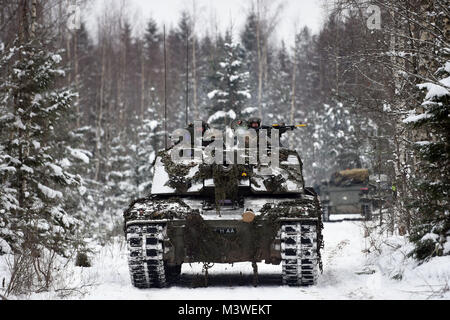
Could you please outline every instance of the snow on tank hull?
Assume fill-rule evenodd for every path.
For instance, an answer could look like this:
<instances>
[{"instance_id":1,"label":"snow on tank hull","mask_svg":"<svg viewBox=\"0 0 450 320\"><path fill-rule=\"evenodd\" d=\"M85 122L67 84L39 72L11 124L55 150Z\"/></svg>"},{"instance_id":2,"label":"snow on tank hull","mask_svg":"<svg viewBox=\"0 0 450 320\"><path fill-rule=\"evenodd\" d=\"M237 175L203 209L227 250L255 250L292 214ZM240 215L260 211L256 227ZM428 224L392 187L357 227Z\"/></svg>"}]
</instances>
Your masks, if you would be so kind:
<instances>
[{"instance_id":1,"label":"snow on tank hull","mask_svg":"<svg viewBox=\"0 0 450 320\"><path fill-rule=\"evenodd\" d=\"M247 198L243 208L222 207L220 215L211 211L200 209L204 200L189 198L184 199L155 197L139 200L131 206L125 215L126 219L126 228L156 224L166 224L164 261L169 265L179 265L183 263L200 262L220 263L253 262L265 261L266 263L279 264L281 260L280 225L285 222L301 222L320 226L320 219L321 211L316 197L309 195L305 195L297 198ZM253 208L249 213L251 221L244 221L244 207ZM317 239L322 239L319 234Z\"/></svg>"},{"instance_id":2,"label":"snow on tank hull","mask_svg":"<svg viewBox=\"0 0 450 320\"><path fill-rule=\"evenodd\" d=\"M132 281L135 286L141 288L163 287L179 277L182 263L210 263L263 262L283 265L283 283L292 286L315 284L321 265L320 250L323 246L322 233L322 213L318 197L304 188L301 169L301 160L291 152L282 164L282 168L275 173L266 170L263 176L261 169L250 166L208 166L192 163L182 167L174 167L167 169L171 164L163 152L156 161L154 186L151 197L134 202L124 214L125 220L125 230L130 254L129 262ZM175 175L176 181L170 181Z\"/></svg>"}]
</instances>

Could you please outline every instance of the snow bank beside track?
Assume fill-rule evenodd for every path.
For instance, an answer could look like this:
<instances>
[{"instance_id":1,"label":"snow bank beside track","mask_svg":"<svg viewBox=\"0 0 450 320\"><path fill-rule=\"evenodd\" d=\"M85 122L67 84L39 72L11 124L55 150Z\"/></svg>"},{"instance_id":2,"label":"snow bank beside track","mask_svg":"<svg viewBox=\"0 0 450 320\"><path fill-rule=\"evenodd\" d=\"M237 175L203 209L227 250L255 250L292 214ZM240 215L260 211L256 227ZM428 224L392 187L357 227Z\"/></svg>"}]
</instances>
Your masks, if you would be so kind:
<instances>
[{"instance_id":1,"label":"snow bank beside track","mask_svg":"<svg viewBox=\"0 0 450 320\"><path fill-rule=\"evenodd\" d=\"M340 223L326 223L324 231L325 248L323 252L324 272L319 278L318 284L312 287L294 288L281 286L281 266L259 264L260 286L252 287L252 264L244 263L229 265L215 265L209 272L209 288L197 287L203 283L202 264L183 265L180 283L165 289L140 290L132 287L128 273L127 250L124 240L119 238L104 246L97 246L91 268L80 268L69 265L64 271L64 281L57 281L52 292L42 293L19 297L8 297L12 299L109 299L180 300L229 300L297 300L310 299L314 300L383 299L393 300L402 299L450 299L449 283L450 273L450 257L439 257L421 265L406 255L413 249L404 237L380 238L377 251L369 246L370 240L364 237L364 222L345 221ZM6 256L1 256L0 261L0 279L8 279L8 270L5 260Z\"/></svg>"}]
</instances>

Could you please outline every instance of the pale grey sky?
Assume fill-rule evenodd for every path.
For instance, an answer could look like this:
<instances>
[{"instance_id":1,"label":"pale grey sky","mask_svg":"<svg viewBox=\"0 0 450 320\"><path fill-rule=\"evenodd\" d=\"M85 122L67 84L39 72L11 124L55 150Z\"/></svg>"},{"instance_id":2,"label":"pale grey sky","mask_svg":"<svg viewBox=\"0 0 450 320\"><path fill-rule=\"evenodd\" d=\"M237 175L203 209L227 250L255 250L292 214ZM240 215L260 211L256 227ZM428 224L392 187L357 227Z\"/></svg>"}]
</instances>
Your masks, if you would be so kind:
<instances>
[{"instance_id":1,"label":"pale grey sky","mask_svg":"<svg viewBox=\"0 0 450 320\"><path fill-rule=\"evenodd\" d=\"M95 26L98 14L102 11L105 3L110 3L114 1L118 3L122 1L126 4L126 8L127 14L133 22L136 27L134 32L138 32L144 29L146 19L151 16L156 19L161 26L165 23L168 27L175 26L183 9L193 11L193 0L93 0L93 7L88 12L87 17L91 28ZM208 33L213 34L216 24L220 31L223 31L233 23L235 33L239 32L242 28L244 24L246 15L251 7L252 0L195 0L198 23L196 32L202 34ZM306 25L312 29L316 34L319 31L323 20L323 13L322 4L324 0L267 0L268 3L272 3L283 4L283 8L275 35L277 41L285 40L289 45L293 44L295 31Z\"/></svg>"}]
</instances>

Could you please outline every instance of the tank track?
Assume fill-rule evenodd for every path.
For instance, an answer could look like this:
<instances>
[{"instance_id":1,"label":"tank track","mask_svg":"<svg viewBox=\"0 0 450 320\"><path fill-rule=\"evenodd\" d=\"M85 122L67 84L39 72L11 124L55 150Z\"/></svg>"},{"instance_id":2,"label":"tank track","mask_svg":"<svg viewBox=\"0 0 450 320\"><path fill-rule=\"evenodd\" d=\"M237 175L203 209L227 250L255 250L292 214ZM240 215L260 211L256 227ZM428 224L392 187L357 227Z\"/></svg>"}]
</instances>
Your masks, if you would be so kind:
<instances>
[{"instance_id":1,"label":"tank track","mask_svg":"<svg viewBox=\"0 0 450 320\"><path fill-rule=\"evenodd\" d=\"M163 288L167 285L165 268L163 259L164 249L164 239L167 233L166 225L162 224L153 224L142 226L135 225L127 228L128 261L132 284L137 288L143 289L150 288Z\"/></svg>"},{"instance_id":2,"label":"tank track","mask_svg":"<svg viewBox=\"0 0 450 320\"><path fill-rule=\"evenodd\" d=\"M318 276L319 263L317 233L317 225L303 222L286 222L281 225L280 235L281 243L283 279L283 285L294 286L308 286L316 284Z\"/></svg>"}]
</instances>

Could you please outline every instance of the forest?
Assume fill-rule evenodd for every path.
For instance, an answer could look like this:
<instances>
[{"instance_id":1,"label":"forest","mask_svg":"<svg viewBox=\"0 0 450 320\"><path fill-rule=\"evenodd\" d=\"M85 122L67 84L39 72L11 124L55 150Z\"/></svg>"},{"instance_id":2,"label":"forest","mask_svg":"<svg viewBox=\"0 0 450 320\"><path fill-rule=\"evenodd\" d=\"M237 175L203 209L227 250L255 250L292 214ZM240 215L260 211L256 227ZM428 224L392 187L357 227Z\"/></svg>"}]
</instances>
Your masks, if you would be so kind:
<instances>
[{"instance_id":1,"label":"forest","mask_svg":"<svg viewBox=\"0 0 450 320\"><path fill-rule=\"evenodd\" d=\"M85 264L93 242L103 244L123 234L123 213L132 200L149 196L155 155L164 147L165 135L196 120L207 121L212 127L224 129L235 119L257 117L265 124L307 124L289 136L285 143L298 151L303 161L306 185L317 188L336 171L355 168L367 168L375 175L386 175L395 191L395 200L381 218L377 233L406 236L414 245L410 255L419 261L450 254L450 214L449 210L450 170L450 8L447 0L329 0L321 32L314 33L306 27L292 30L296 40L291 46L273 36L283 13L283 1L249 0L245 23L238 31L232 23L226 32L205 28L193 0L188 9L174 12L179 22L173 26L164 26L150 18L142 31L126 13L127 1L105 1L91 31L83 19L77 28L68 28L72 13L64 0L0 0L0 255L14 253L13 269L28 276L12 278L8 294L17 294L29 290L48 290L52 284L51 272L45 269L55 257L74 258L77 264ZM82 8L89 7L89 1L76 1Z\"/></svg>"}]
</instances>

